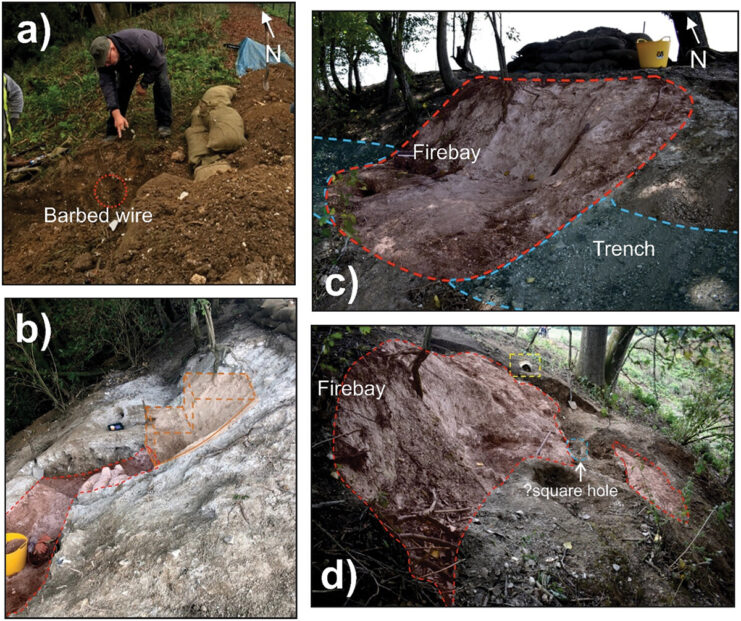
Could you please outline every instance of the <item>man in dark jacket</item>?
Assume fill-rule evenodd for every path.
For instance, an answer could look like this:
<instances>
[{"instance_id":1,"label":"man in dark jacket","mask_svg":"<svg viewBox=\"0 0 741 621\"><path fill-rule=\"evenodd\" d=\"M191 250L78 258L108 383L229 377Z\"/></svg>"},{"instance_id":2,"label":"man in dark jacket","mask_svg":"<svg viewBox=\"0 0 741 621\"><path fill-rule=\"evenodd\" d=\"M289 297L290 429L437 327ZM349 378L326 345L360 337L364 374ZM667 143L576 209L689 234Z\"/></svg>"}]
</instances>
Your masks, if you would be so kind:
<instances>
[{"instance_id":1,"label":"man in dark jacket","mask_svg":"<svg viewBox=\"0 0 741 621\"><path fill-rule=\"evenodd\" d=\"M150 84L154 84L154 110L159 136L166 137L171 135L172 110L171 95L163 39L154 32L142 29L128 29L103 37L98 37L92 42L90 50L99 74L99 81L110 115L107 123L106 142L121 136L123 130L130 126L125 117L132 90L136 87L137 94L143 96ZM142 79L136 84L140 75Z\"/></svg>"}]
</instances>

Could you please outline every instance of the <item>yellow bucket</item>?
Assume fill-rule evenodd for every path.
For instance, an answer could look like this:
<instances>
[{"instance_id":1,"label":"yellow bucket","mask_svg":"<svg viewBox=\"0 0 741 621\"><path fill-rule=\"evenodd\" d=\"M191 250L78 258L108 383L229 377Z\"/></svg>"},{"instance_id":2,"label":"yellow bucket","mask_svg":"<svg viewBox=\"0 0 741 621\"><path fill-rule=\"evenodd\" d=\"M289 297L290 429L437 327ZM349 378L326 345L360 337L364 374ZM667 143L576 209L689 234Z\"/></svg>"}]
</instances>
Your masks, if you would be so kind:
<instances>
[{"instance_id":1,"label":"yellow bucket","mask_svg":"<svg viewBox=\"0 0 741 621\"><path fill-rule=\"evenodd\" d=\"M644 39L638 39L636 45L640 67L643 68L662 68L667 66L670 44L670 37L666 36L658 41L648 41Z\"/></svg>"},{"instance_id":2,"label":"yellow bucket","mask_svg":"<svg viewBox=\"0 0 741 621\"><path fill-rule=\"evenodd\" d=\"M28 539L24 535L17 533L6 533L6 544L10 541L18 539L23 539L23 544L21 547L10 553L5 555L6 563L6 576L11 576L23 570L26 564L27 559Z\"/></svg>"}]
</instances>

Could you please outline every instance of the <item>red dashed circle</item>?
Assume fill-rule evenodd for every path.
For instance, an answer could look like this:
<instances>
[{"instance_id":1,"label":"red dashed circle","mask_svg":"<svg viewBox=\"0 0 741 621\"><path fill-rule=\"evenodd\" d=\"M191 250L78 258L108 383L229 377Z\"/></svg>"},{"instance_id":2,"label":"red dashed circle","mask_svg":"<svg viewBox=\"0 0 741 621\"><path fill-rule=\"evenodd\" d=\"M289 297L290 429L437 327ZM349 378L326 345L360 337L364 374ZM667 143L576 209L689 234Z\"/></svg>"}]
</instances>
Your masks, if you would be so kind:
<instances>
[{"instance_id":1,"label":"red dashed circle","mask_svg":"<svg viewBox=\"0 0 741 621\"><path fill-rule=\"evenodd\" d=\"M128 189L125 180L121 177L111 173L103 175L96 181L93 192L96 202L101 206L105 208L117 208L126 200L128 193ZM119 181L123 184L124 192L122 199L117 204L108 204L101 201L98 197L98 186L101 181L107 177L109 177Z\"/></svg>"}]
</instances>

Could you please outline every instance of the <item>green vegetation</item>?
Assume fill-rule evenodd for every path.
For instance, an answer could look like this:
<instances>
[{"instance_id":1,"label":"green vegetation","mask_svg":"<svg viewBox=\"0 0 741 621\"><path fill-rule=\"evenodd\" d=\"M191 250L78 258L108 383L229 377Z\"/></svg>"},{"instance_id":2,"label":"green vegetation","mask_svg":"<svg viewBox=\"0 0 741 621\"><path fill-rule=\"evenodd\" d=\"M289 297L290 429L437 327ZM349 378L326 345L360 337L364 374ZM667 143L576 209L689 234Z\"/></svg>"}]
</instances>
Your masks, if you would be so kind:
<instances>
[{"instance_id":1,"label":"green vegetation","mask_svg":"<svg viewBox=\"0 0 741 621\"><path fill-rule=\"evenodd\" d=\"M194 326L191 309L204 314L208 331L208 348L216 348L210 309L218 310L218 300L100 299L6 299L5 304L5 381L6 440L52 409L62 413L91 385L97 383L109 372L144 367L148 350L163 340L175 338L177 328L186 336L190 333L197 349L206 339L201 337L197 317ZM17 342L17 318L19 314L37 325L41 333L34 343ZM44 339L44 321L42 313L48 318L52 330L49 345L45 351L41 350ZM31 332L28 327L23 334L28 338Z\"/></svg>"},{"instance_id":2,"label":"green vegetation","mask_svg":"<svg viewBox=\"0 0 741 621\"><path fill-rule=\"evenodd\" d=\"M709 466L725 476L732 466L734 456L733 437L734 411L733 363L734 331L729 327L665 327L638 327L631 342L615 388L611 391L581 383L580 388L600 403L599 416L607 418L612 410L630 418L639 418L678 442L688 446L700 457L698 474ZM543 354L543 367L553 373L565 373L568 367L568 328L553 327L548 330L548 337L538 336L531 350ZM572 370L575 366L581 343L581 328L572 328ZM519 328L517 334L524 347L532 339L532 330ZM513 336L512 327L499 329Z\"/></svg>"},{"instance_id":3,"label":"green vegetation","mask_svg":"<svg viewBox=\"0 0 741 621\"><path fill-rule=\"evenodd\" d=\"M174 125L188 126L190 120L189 113L205 90L216 84L237 84L235 71L228 64L228 55L219 38L220 27L227 15L227 7L217 4L175 4L160 7L134 17L110 22L104 27L92 26L77 34L75 40L62 47L52 45L42 54L14 64L11 75L23 89L25 101L23 116L14 137L14 143L25 147L44 142L49 150L71 136L78 143L97 133L102 136L107 115L105 103L98 84L98 76L89 53L90 42L96 37L127 28L145 28L158 33L165 42L173 99ZM153 128L151 93L143 101L133 95L127 118L138 133L146 135L145 129Z\"/></svg>"},{"instance_id":4,"label":"green vegetation","mask_svg":"<svg viewBox=\"0 0 741 621\"><path fill-rule=\"evenodd\" d=\"M293 27L295 24L295 4L286 2L284 3L260 3L258 4L265 13L272 17L276 17L281 18L285 21L287 25Z\"/></svg>"}]
</instances>

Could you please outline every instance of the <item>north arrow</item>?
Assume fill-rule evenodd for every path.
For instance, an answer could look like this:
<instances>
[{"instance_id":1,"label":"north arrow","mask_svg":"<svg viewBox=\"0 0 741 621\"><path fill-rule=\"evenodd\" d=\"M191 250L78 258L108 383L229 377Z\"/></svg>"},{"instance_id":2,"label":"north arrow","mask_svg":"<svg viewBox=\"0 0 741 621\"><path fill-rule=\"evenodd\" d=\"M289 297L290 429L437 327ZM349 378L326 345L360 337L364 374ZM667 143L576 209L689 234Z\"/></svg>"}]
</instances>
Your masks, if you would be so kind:
<instances>
[{"instance_id":1,"label":"north arrow","mask_svg":"<svg viewBox=\"0 0 741 621\"><path fill-rule=\"evenodd\" d=\"M272 38L273 37L274 39L274 34L272 30L272 28L269 22L273 19L263 11L261 19L262 23L269 32Z\"/></svg>"},{"instance_id":2,"label":"north arrow","mask_svg":"<svg viewBox=\"0 0 741 621\"><path fill-rule=\"evenodd\" d=\"M687 19L688 25L687 24L687 29L691 29L695 37L698 44L700 43L699 37L698 36L694 29L698 26L692 19L688 17Z\"/></svg>"}]
</instances>

